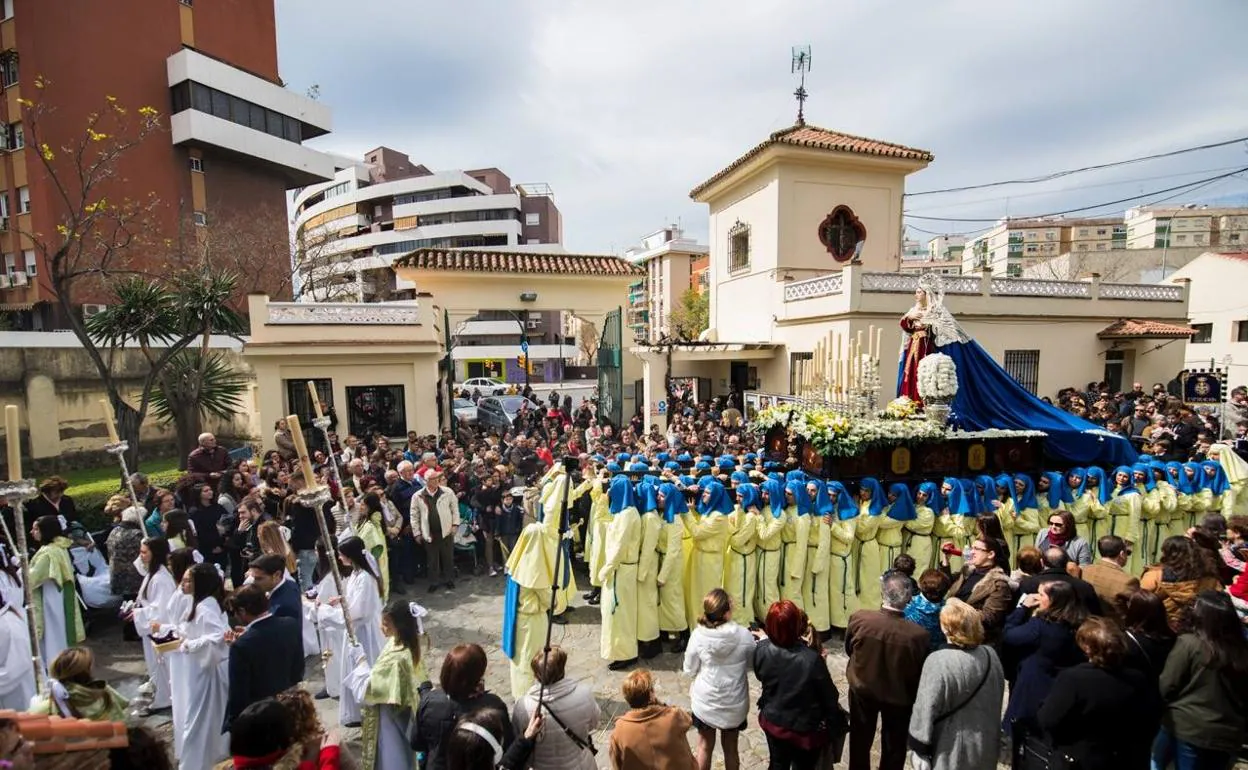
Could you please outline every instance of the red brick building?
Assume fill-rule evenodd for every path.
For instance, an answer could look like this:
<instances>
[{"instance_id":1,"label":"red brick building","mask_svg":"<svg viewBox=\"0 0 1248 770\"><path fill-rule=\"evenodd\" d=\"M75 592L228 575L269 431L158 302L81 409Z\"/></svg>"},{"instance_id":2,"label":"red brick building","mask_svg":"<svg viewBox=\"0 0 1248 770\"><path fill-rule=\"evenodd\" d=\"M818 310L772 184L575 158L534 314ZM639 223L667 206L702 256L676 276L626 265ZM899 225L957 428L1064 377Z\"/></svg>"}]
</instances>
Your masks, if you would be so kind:
<instances>
[{"instance_id":1,"label":"red brick building","mask_svg":"<svg viewBox=\"0 0 1248 770\"><path fill-rule=\"evenodd\" d=\"M161 128L123 156L106 192L110 200L155 201L143 235L150 247L130 250L128 263L154 274L169 269L170 251L149 244L186 243L188 233L202 235L217 228L246 227L249 237L267 242L249 266L247 289L265 290L278 297L289 292L289 261L285 190L332 179L335 169L331 157L301 146L302 141L330 131L330 111L320 103L285 89L278 75L274 0L116 0L108 2L63 2L59 0L4 0L0 29L1 121L5 128L0 155L0 308L18 329L54 329L65 325L39 251L25 233L54 233L66 210L38 155L25 142L23 98L43 104L38 138L55 149L84 135L88 115L106 109L110 95L129 110L150 105L161 112ZM91 313L108 295L98 283L83 283L71 297L78 312ZM37 77L49 83L44 89L34 87Z\"/></svg>"}]
</instances>

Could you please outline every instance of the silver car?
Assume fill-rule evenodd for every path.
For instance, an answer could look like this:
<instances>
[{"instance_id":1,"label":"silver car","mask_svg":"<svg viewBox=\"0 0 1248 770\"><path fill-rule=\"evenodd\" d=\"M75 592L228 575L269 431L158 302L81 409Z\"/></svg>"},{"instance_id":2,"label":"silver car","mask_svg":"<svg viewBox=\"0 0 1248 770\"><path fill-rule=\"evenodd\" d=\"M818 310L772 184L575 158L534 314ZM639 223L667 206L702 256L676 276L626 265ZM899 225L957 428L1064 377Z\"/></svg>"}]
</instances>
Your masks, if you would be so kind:
<instances>
[{"instance_id":1,"label":"silver car","mask_svg":"<svg viewBox=\"0 0 1248 770\"><path fill-rule=\"evenodd\" d=\"M512 396L493 396L480 398L477 404L477 416L478 424L483 428L498 428L504 430L510 429L521 410L527 403L529 411L544 415L544 408L535 402L519 395Z\"/></svg>"},{"instance_id":2,"label":"silver car","mask_svg":"<svg viewBox=\"0 0 1248 770\"><path fill-rule=\"evenodd\" d=\"M467 425L476 425L478 418L478 407L472 401L467 399L455 398L453 401L453 409L455 418L461 423Z\"/></svg>"}]
</instances>

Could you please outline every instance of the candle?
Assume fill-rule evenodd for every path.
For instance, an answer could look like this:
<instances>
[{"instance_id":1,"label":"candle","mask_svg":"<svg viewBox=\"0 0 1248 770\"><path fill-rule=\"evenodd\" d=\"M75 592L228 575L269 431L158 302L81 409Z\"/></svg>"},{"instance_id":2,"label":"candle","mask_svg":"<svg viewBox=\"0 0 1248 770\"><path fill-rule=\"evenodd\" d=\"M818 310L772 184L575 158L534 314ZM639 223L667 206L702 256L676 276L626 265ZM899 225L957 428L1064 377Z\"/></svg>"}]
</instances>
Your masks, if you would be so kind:
<instances>
[{"instance_id":1,"label":"candle","mask_svg":"<svg viewBox=\"0 0 1248 770\"><path fill-rule=\"evenodd\" d=\"M307 488L311 489L317 486L316 480L298 417L290 414L287 418L288 427L298 455L303 476Z\"/></svg>"},{"instance_id":2,"label":"candle","mask_svg":"<svg viewBox=\"0 0 1248 770\"><path fill-rule=\"evenodd\" d=\"M9 481L18 481L21 477L20 430L18 409L17 405L6 405L5 411L6 444Z\"/></svg>"},{"instance_id":3,"label":"candle","mask_svg":"<svg viewBox=\"0 0 1248 770\"><path fill-rule=\"evenodd\" d=\"M868 358L873 360L875 358L874 351L875 326L873 324L869 326L867 334L868 354Z\"/></svg>"},{"instance_id":4,"label":"candle","mask_svg":"<svg viewBox=\"0 0 1248 770\"><path fill-rule=\"evenodd\" d=\"M317 390L313 381L307 381L307 385L311 399L315 412L316 417L321 419L324 415L321 406L321 404Z\"/></svg>"},{"instance_id":5,"label":"candle","mask_svg":"<svg viewBox=\"0 0 1248 770\"><path fill-rule=\"evenodd\" d=\"M120 441L115 425L113 413L110 405L108 399L100 399L100 403L110 443L115 444Z\"/></svg>"},{"instance_id":6,"label":"candle","mask_svg":"<svg viewBox=\"0 0 1248 770\"><path fill-rule=\"evenodd\" d=\"M861 356L861 350L863 334L863 330L859 329L857 333L856 339L855 352L855 361Z\"/></svg>"},{"instance_id":7,"label":"candle","mask_svg":"<svg viewBox=\"0 0 1248 770\"><path fill-rule=\"evenodd\" d=\"M875 344L876 352L875 358L877 361L881 358L882 350L882 334L883 328L881 327L876 330L876 346Z\"/></svg>"}]
</instances>

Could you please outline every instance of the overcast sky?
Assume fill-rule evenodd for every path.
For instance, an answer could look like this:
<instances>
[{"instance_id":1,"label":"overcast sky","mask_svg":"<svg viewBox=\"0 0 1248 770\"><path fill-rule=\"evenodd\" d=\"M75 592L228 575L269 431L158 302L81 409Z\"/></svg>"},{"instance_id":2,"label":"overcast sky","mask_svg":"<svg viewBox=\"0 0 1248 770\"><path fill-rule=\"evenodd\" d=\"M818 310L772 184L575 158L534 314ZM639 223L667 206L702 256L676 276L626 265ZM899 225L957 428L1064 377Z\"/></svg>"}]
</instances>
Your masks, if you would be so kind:
<instances>
[{"instance_id":1,"label":"overcast sky","mask_svg":"<svg viewBox=\"0 0 1248 770\"><path fill-rule=\"evenodd\" d=\"M813 53L806 121L823 127L928 149L937 157L928 169L909 178L908 193L1028 176L1248 135L1248 57L1244 46L1248 1L1204 0L1192 4L1149 0L938 1L758 0L459 0L277 0L281 77L300 92L315 84L334 115L334 132L311 143L319 149L356 156L384 144L435 170L498 166L516 182L549 182L564 216L566 247L579 252L618 252L668 222L680 221L689 233L705 241L707 208L688 199L688 191L773 132L795 122L794 78L790 73L790 46L809 43ZM929 216L979 218L1040 214L1133 196L1248 167L1248 147L1239 145L1047 183L910 199L906 210ZM1173 200L1246 199L1248 180L1233 177ZM915 219L909 224L937 232L969 232L988 225Z\"/></svg>"}]
</instances>

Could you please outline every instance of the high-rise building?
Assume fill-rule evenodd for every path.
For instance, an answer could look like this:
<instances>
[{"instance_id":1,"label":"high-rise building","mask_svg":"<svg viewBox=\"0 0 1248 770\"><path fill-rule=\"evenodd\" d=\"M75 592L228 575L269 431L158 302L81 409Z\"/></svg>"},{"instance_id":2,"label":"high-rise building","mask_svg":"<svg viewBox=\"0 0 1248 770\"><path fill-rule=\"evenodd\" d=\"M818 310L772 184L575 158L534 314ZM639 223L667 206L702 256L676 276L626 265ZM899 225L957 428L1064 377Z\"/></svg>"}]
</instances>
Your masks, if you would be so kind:
<instances>
[{"instance_id":1,"label":"high-rise building","mask_svg":"<svg viewBox=\"0 0 1248 770\"><path fill-rule=\"evenodd\" d=\"M1219 247L1239 249L1248 243L1248 207L1212 207L1196 204L1186 204L1174 207L1143 206L1129 209L1124 219L1126 227L1126 247L1132 249L1203 247Z\"/></svg>"},{"instance_id":2,"label":"high-rise building","mask_svg":"<svg viewBox=\"0 0 1248 770\"><path fill-rule=\"evenodd\" d=\"M285 190L334 178L333 158L302 146L303 141L330 131L330 111L324 105L286 89L279 75L273 0L238 2L49 2L45 0L4 0L0 26L0 60L5 99L0 101L3 140L0 150L0 248L5 262L0 282L0 308L19 329L60 329L66 324L36 246L24 233L55 233L67 210L39 157L27 145L23 120L31 114L18 100L38 103L40 141L56 149L84 138L89 117L114 103L131 111L147 105L161 112L162 128L119 157L116 172L98 188L112 201L155 201L151 219L143 223L144 235L151 243L174 242L192 228L230 228L237 222L273 248L260 249L246 286L278 296L289 293L289 256ZM89 314L110 297L105 285L85 280L74 288L75 313ZM168 270L167 255L154 248L129 250L130 266L143 270ZM73 172L69 159L57 157L58 175Z\"/></svg>"},{"instance_id":3,"label":"high-rise building","mask_svg":"<svg viewBox=\"0 0 1248 770\"><path fill-rule=\"evenodd\" d=\"M1069 219L1054 217L1037 219L1009 219L1000 221L995 227L967 242L961 252L963 274L976 273L988 268L994 275L1016 277L1023 275L1024 269L1069 252L1102 251L1123 248L1125 244L1125 227L1119 219Z\"/></svg>"},{"instance_id":4,"label":"high-rise building","mask_svg":"<svg viewBox=\"0 0 1248 770\"><path fill-rule=\"evenodd\" d=\"M465 248L502 247L539 250L558 246L562 239L562 219L548 184L515 184L498 168L435 172L393 149L380 147L365 154L363 161L347 164L331 181L299 189L293 201L296 244L296 282L305 288L301 295L306 299L372 301L414 299L415 286L396 279L390 265L396 256L422 247Z\"/></svg>"},{"instance_id":5,"label":"high-rise building","mask_svg":"<svg viewBox=\"0 0 1248 770\"><path fill-rule=\"evenodd\" d=\"M626 322L636 339L651 343L659 341L669 332L668 319L672 311L679 303L683 294L691 288L700 293L705 292L707 272L709 265L709 246L684 237L682 230L676 226L670 226L643 237L640 245L625 251L624 258L646 270L646 275L630 284Z\"/></svg>"}]
</instances>

